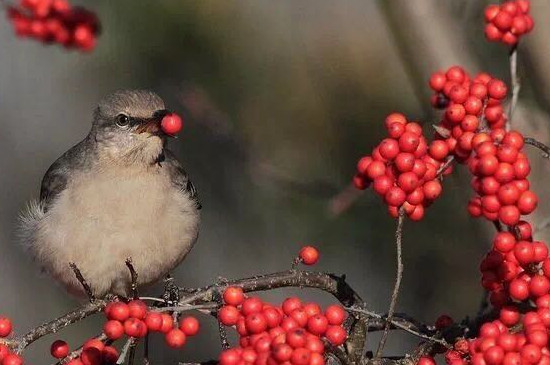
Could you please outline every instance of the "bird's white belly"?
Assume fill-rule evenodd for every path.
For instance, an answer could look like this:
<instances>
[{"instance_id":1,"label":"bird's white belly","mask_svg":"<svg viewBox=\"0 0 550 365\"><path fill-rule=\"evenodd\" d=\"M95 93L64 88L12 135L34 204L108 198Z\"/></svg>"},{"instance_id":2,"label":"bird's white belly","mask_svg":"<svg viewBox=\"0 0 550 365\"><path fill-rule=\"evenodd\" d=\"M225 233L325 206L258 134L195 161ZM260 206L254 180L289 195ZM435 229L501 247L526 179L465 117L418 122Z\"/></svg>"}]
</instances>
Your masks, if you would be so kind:
<instances>
[{"instance_id":1,"label":"bird's white belly","mask_svg":"<svg viewBox=\"0 0 550 365\"><path fill-rule=\"evenodd\" d=\"M197 238L199 217L193 202L171 184L167 176L158 172L142 173L114 171L91 174L71 183L58 199L39 224L33 250L45 269L57 278L72 291L81 291L79 284L74 278L69 266L70 261L75 263L96 294L100 296L110 292L123 295L128 294L130 276L125 264L126 258L131 257L137 272L139 284L151 283L175 267L189 251Z\"/></svg>"}]
</instances>

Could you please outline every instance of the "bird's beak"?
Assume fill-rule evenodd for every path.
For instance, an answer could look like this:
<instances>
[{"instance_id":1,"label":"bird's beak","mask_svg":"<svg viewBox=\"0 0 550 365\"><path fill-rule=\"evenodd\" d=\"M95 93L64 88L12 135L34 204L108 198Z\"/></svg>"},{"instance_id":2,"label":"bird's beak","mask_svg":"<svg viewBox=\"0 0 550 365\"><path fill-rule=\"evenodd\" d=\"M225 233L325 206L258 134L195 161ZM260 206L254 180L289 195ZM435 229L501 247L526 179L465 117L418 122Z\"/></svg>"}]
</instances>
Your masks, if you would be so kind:
<instances>
[{"instance_id":1,"label":"bird's beak","mask_svg":"<svg viewBox=\"0 0 550 365\"><path fill-rule=\"evenodd\" d=\"M157 118L152 118L150 119L145 120L136 128L136 132L140 134L143 133L148 133L154 135L162 135L164 134L161 128L161 120Z\"/></svg>"}]
</instances>

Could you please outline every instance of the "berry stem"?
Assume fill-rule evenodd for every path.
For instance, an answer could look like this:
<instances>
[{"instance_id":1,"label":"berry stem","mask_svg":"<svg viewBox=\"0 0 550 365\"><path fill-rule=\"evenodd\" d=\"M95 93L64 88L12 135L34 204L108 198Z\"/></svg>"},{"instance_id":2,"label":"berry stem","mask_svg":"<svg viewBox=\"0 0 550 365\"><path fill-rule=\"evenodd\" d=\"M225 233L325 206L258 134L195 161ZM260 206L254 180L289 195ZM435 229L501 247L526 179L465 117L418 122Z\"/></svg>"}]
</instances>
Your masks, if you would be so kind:
<instances>
[{"instance_id":1,"label":"berry stem","mask_svg":"<svg viewBox=\"0 0 550 365\"><path fill-rule=\"evenodd\" d=\"M386 323L376 354L376 358L381 358L387 340L397 301L401 283L403 273L402 250L402 235L404 219L404 208L400 208L397 226L395 234L396 242L397 264L397 269L396 278L386 321Z\"/></svg>"}]
</instances>

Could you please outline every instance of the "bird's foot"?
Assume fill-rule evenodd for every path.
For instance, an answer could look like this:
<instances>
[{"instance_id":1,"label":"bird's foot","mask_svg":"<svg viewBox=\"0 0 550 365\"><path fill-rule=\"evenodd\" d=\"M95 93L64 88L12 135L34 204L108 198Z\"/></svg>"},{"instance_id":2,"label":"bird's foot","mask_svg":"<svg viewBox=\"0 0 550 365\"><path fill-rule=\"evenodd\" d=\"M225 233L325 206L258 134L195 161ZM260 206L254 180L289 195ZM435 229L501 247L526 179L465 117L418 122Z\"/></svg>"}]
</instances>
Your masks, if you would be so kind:
<instances>
[{"instance_id":1,"label":"bird's foot","mask_svg":"<svg viewBox=\"0 0 550 365\"><path fill-rule=\"evenodd\" d=\"M72 262L69 264L76 278L79 282L87 295L90 302L94 302L96 299L91 289L91 288L83 276L81 272L75 263Z\"/></svg>"},{"instance_id":2,"label":"bird's foot","mask_svg":"<svg viewBox=\"0 0 550 365\"><path fill-rule=\"evenodd\" d=\"M131 277L131 292L133 299L137 299L139 298L138 289L137 285L138 275L133 265L131 257L128 257L125 262L126 265L130 273Z\"/></svg>"},{"instance_id":3,"label":"bird's foot","mask_svg":"<svg viewBox=\"0 0 550 365\"><path fill-rule=\"evenodd\" d=\"M174 279L170 274L167 274L164 280L164 288L163 299L168 303L175 303L179 302L180 298L180 289L184 292L185 289L180 288L175 284Z\"/></svg>"}]
</instances>

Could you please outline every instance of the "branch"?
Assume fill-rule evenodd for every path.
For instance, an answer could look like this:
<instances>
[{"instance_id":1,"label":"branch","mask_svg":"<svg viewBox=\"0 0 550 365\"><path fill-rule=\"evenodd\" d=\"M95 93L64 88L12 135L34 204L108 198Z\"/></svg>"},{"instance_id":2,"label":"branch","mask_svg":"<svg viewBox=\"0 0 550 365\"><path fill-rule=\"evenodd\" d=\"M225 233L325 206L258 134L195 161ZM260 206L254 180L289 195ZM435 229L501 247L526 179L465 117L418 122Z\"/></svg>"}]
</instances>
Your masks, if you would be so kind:
<instances>
[{"instance_id":1,"label":"branch","mask_svg":"<svg viewBox=\"0 0 550 365\"><path fill-rule=\"evenodd\" d=\"M402 278L403 271L402 254L402 234L404 218L404 208L400 207L397 228L395 234L396 241L397 261L397 271L396 278L392 295L387 317L386 322L385 328L378 347L375 358L381 358L385 344L387 340L388 335L392 318L394 313L397 301Z\"/></svg>"},{"instance_id":2,"label":"branch","mask_svg":"<svg viewBox=\"0 0 550 365\"><path fill-rule=\"evenodd\" d=\"M198 289L194 293L183 296L178 304L183 305L192 303L196 304L215 301L214 295L220 288L230 286L237 286L242 288L244 292L262 291L286 287L313 288L320 289L336 297L345 306L352 306L356 305L360 306L364 303L362 298L353 290L345 280L345 276L338 276L334 274L294 270L286 271L263 275L256 276L248 278L228 281L223 284L214 284Z\"/></svg>"},{"instance_id":3,"label":"branch","mask_svg":"<svg viewBox=\"0 0 550 365\"><path fill-rule=\"evenodd\" d=\"M97 313L103 310L108 302L114 297L111 296L102 300L96 300L92 303L88 303L77 309L49 322L35 328L31 330L27 333L12 340L0 341L11 347L15 353L19 354L28 346L35 341L46 335L57 332L73 323L77 322L89 316Z\"/></svg>"},{"instance_id":4,"label":"branch","mask_svg":"<svg viewBox=\"0 0 550 365\"><path fill-rule=\"evenodd\" d=\"M517 46L514 46L511 50L509 55L510 67L510 71L512 91L512 97L509 105L508 118L506 125L506 130L510 130L511 128L512 117L517 103L521 86L519 78L517 74Z\"/></svg>"},{"instance_id":5,"label":"branch","mask_svg":"<svg viewBox=\"0 0 550 365\"><path fill-rule=\"evenodd\" d=\"M545 158L550 159L550 147L540 142L533 138L529 137L525 137L524 139L524 143L533 146L537 148L543 152L542 157Z\"/></svg>"}]
</instances>

